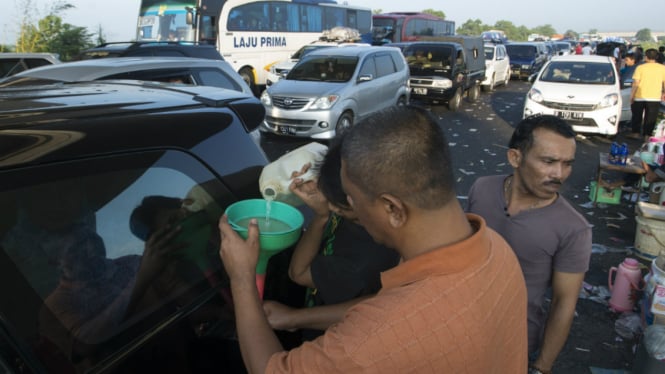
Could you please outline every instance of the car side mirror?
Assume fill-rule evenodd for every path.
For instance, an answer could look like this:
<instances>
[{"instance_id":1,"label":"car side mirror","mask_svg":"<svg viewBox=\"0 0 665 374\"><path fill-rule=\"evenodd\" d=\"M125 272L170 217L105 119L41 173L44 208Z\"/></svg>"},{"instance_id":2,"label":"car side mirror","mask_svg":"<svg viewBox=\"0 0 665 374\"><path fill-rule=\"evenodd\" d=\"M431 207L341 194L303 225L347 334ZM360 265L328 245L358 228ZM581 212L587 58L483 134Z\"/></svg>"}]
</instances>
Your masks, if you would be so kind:
<instances>
[{"instance_id":1,"label":"car side mirror","mask_svg":"<svg viewBox=\"0 0 665 374\"><path fill-rule=\"evenodd\" d=\"M537 73L533 73L535 74L531 74L528 78L528 82L533 83L535 80L537 76Z\"/></svg>"},{"instance_id":2,"label":"car side mirror","mask_svg":"<svg viewBox=\"0 0 665 374\"><path fill-rule=\"evenodd\" d=\"M363 74L358 77L358 82L364 82L373 80L373 75L371 74Z\"/></svg>"}]
</instances>

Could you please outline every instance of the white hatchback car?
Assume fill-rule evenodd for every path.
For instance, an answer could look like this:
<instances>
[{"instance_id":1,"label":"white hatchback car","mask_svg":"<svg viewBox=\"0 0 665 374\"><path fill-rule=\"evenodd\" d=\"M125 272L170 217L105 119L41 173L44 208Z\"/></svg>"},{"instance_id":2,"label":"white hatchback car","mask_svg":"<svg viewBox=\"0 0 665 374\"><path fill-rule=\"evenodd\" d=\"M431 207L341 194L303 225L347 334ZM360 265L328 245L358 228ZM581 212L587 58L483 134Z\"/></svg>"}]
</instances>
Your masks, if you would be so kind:
<instances>
[{"instance_id":1,"label":"white hatchback car","mask_svg":"<svg viewBox=\"0 0 665 374\"><path fill-rule=\"evenodd\" d=\"M611 58L606 56L588 55L568 55L553 57L542 69L533 81L533 85L527 94L524 107L523 117L539 114L555 115L568 121L577 133L592 133L610 136L617 135L622 106L619 75Z\"/></svg>"},{"instance_id":2,"label":"white hatchback car","mask_svg":"<svg viewBox=\"0 0 665 374\"><path fill-rule=\"evenodd\" d=\"M482 89L486 91L492 91L496 85L502 84L507 85L510 80L510 60L504 45L502 44L484 43L485 63L486 67L485 74L485 78L481 84Z\"/></svg>"}]
</instances>

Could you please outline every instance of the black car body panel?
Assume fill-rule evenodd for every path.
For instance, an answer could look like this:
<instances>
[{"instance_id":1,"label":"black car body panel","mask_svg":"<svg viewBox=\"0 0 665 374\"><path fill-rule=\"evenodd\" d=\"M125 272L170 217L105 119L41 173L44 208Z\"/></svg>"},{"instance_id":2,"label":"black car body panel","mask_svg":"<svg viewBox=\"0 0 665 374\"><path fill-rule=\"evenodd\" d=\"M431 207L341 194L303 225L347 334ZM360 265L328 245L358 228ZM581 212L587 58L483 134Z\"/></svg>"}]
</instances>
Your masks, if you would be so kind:
<instances>
[{"instance_id":1,"label":"black car body panel","mask_svg":"<svg viewBox=\"0 0 665 374\"><path fill-rule=\"evenodd\" d=\"M258 177L267 160L257 143L256 129L263 116L263 107L256 98L235 91L194 87L171 87L128 81L61 84L0 90L0 275L0 371L20 373L135 372L245 372L237 345L228 284L218 253L217 219L231 202L259 197ZM160 247L148 238L176 228L173 243ZM147 216L146 200L169 202ZM266 282L266 294L279 300L278 290L269 277ZM157 248L169 248L169 252L156 252Z\"/></svg>"}]
</instances>

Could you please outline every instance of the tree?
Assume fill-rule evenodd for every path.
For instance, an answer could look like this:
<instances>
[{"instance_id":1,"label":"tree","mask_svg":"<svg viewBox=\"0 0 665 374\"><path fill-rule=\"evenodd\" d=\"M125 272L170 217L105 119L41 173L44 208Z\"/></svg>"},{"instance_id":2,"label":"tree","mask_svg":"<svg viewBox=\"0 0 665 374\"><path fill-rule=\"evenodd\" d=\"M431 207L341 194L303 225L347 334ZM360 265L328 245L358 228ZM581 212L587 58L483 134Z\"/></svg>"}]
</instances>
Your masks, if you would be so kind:
<instances>
[{"instance_id":1,"label":"tree","mask_svg":"<svg viewBox=\"0 0 665 374\"><path fill-rule=\"evenodd\" d=\"M504 20L500 20L495 23L495 24L493 28L499 30L503 31L506 36L508 40L518 40L517 37L518 37L517 28L511 21Z\"/></svg>"},{"instance_id":2,"label":"tree","mask_svg":"<svg viewBox=\"0 0 665 374\"><path fill-rule=\"evenodd\" d=\"M564 34L564 38L567 39L577 40L579 36L580 35L576 32L572 30L567 30Z\"/></svg>"},{"instance_id":3,"label":"tree","mask_svg":"<svg viewBox=\"0 0 665 374\"><path fill-rule=\"evenodd\" d=\"M647 28L643 28L645 29L641 29L636 33L635 38L639 41L653 41L653 36L652 38L651 30Z\"/></svg>"},{"instance_id":4,"label":"tree","mask_svg":"<svg viewBox=\"0 0 665 374\"><path fill-rule=\"evenodd\" d=\"M29 13L26 12L21 25L21 30L17 43L17 52L49 52L59 54L61 60L67 61L73 58L83 50L92 46L91 39L92 35L83 27L77 27L67 23L63 23L61 18L58 14L74 7L70 4L58 0L52 7L48 15L38 21L36 26L30 22ZM31 0L26 0L24 4L31 5Z\"/></svg>"},{"instance_id":5,"label":"tree","mask_svg":"<svg viewBox=\"0 0 665 374\"><path fill-rule=\"evenodd\" d=\"M444 12L431 9L426 9L421 12L432 15L433 15L442 19L445 19L446 16Z\"/></svg>"},{"instance_id":6,"label":"tree","mask_svg":"<svg viewBox=\"0 0 665 374\"><path fill-rule=\"evenodd\" d=\"M381 14L383 13L382 9L378 8L379 9L373 9L372 12L374 14Z\"/></svg>"},{"instance_id":7,"label":"tree","mask_svg":"<svg viewBox=\"0 0 665 374\"><path fill-rule=\"evenodd\" d=\"M474 19L476 20L469 19L456 30L457 34L466 35L481 35L482 31L488 29L488 26L482 24L482 21L479 19Z\"/></svg>"},{"instance_id":8,"label":"tree","mask_svg":"<svg viewBox=\"0 0 665 374\"><path fill-rule=\"evenodd\" d=\"M531 30L533 34L534 33L548 37L550 37L554 34L556 34L556 30L549 24L546 25L538 26L535 28Z\"/></svg>"}]
</instances>

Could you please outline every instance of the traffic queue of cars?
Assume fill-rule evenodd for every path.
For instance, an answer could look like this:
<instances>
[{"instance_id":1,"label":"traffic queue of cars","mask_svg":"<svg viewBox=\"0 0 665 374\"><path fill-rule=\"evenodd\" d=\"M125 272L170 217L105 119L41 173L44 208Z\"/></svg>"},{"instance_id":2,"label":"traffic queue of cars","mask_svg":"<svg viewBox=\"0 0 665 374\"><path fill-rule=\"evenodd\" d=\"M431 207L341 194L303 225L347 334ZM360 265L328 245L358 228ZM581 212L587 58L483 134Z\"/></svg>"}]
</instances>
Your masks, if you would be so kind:
<instances>
[{"instance_id":1,"label":"traffic queue of cars","mask_svg":"<svg viewBox=\"0 0 665 374\"><path fill-rule=\"evenodd\" d=\"M481 86L491 92L497 84L508 84L511 76L533 83L525 99L524 115L552 114L569 120L577 132L616 135L624 104L618 73L611 57L560 54L551 58L534 43L480 43L461 41L410 43L394 47L356 46L320 48L303 55L263 92L259 100L239 74L219 56L185 46L180 52L187 57L159 57L154 45L104 46L89 52L89 59L27 70L0 81L0 205L3 209L0 228L0 371L9 373L150 372L245 372L237 343L227 280L218 252L217 219L233 201L260 197L257 178L268 160L259 143L260 133L327 140L370 114L387 106L408 104L413 98L447 101L456 110L464 91L470 100L476 100ZM266 297L287 303L295 293L281 277L271 278L266 279ZM151 235L166 235L175 225L185 228L175 236L181 245L166 256L158 255L168 249L154 247ZM466 73L470 77L463 84L452 77ZM271 274L286 274L286 268ZM177 43L165 48L178 50Z\"/></svg>"}]
</instances>

